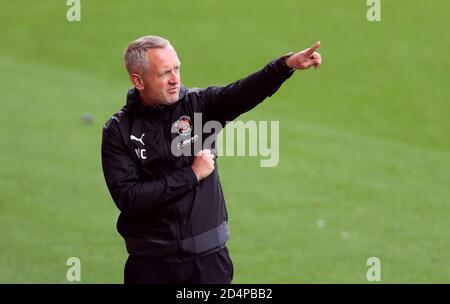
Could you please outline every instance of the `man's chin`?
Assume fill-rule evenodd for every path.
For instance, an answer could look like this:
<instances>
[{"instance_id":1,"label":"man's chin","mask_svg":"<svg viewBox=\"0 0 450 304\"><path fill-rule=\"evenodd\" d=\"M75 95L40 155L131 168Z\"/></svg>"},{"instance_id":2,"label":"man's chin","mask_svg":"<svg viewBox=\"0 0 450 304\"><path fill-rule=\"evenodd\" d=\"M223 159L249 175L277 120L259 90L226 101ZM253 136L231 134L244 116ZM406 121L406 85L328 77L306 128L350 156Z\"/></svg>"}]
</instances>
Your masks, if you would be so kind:
<instances>
[{"instance_id":1,"label":"man's chin","mask_svg":"<svg viewBox=\"0 0 450 304\"><path fill-rule=\"evenodd\" d=\"M179 93L175 94L172 94L166 98L166 104L172 104L178 101L179 99Z\"/></svg>"}]
</instances>

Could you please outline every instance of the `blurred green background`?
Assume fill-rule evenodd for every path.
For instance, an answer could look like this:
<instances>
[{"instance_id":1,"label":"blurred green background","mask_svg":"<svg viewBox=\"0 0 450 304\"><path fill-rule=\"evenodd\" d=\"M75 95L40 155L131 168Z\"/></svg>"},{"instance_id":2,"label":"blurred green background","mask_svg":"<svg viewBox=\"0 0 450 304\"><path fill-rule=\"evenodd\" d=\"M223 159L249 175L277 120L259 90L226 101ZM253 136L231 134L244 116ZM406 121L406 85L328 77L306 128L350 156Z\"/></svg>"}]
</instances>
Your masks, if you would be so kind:
<instances>
[{"instance_id":1,"label":"blurred green background","mask_svg":"<svg viewBox=\"0 0 450 304\"><path fill-rule=\"evenodd\" d=\"M323 62L321 69L297 72L273 97L240 119L280 120L280 162L276 168L261 168L257 157L222 157L219 161L222 182L229 210L231 233L229 245L235 268L235 283L366 283L367 258L380 257L382 283L450 283L450 142L449 101L450 2L440 0L420 1L382 1L382 22L368 22L366 0L276 1L93 1L81 0L81 22L68 22L66 1L0 1L0 89L1 94L0 185L0 283L66 283L67 259L73 255L81 259L81 278L83 283L121 283L126 255L124 244L115 227L118 212L106 188L101 170L100 149L102 124L124 104L126 92L130 84L122 62L123 53L129 42L143 35L154 34L168 38L175 47L182 62L182 82L189 87L225 85L260 68L270 61L292 50L301 50L321 39ZM85 113L93 113L93 124L81 124L80 117Z\"/></svg>"}]
</instances>

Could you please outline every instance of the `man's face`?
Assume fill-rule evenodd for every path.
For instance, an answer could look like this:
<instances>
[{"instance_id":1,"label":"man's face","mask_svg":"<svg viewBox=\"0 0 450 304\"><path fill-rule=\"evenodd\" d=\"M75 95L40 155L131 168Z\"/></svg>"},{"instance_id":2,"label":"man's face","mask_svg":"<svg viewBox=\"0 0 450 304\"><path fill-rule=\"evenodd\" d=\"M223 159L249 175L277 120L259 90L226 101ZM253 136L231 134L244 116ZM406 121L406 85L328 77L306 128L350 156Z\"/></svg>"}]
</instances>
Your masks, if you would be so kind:
<instances>
[{"instance_id":1,"label":"man's face","mask_svg":"<svg viewBox=\"0 0 450 304\"><path fill-rule=\"evenodd\" d=\"M169 105L174 103L179 100L180 86L180 62L176 53L172 46L170 45L164 48L154 48L147 51L149 65L147 71L141 76L143 87L138 89L141 97L145 103L153 106L164 105Z\"/></svg>"}]
</instances>

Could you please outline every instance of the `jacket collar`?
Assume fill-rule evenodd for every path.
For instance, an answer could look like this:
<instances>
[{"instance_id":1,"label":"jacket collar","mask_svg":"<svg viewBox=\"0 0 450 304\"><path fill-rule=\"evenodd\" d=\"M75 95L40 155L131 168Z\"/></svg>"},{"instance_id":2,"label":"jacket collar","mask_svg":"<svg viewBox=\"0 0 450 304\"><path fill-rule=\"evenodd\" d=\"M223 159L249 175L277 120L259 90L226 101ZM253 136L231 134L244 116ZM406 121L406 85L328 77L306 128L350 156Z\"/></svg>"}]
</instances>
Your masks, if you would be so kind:
<instances>
[{"instance_id":1,"label":"jacket collar","mask_svg":"<svg viewBox=\"0 0 450 304\"><path fill-rule=\"evenodd\" d=\"M167 110L172 105L152 106L148 106L144 104L141 98L137 89L133 87L128 91L126 101L126 105L122 109L123 111L133 115L157 115ZM182 85L180 87L180 92L179 99L176 103L180 101L186 94L187 88Z\"/></svg>"}]
</instances>

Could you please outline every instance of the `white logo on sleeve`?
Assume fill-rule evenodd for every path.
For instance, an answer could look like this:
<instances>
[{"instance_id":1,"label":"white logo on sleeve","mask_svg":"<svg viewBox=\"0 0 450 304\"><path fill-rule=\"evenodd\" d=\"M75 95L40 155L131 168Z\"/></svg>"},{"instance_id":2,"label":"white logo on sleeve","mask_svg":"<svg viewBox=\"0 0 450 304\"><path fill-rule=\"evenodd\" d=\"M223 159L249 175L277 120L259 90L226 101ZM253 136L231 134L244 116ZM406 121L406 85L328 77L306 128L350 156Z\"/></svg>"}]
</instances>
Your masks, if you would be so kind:
<instances>
[{"instance_id":1,"label":"white logo on sleeve","mask_svg":"<svg viewBox=\"0 0 450 304\"><path fill-rule=\"evenodd\" d=\"M144 138L145 133L143 133L140 138L138 138L135 136L134 135L130 135L130 140L134 140L139 142L143 145L145 146L145 145L142 140L143 136Z\"/></svg>"}]
</instances>

